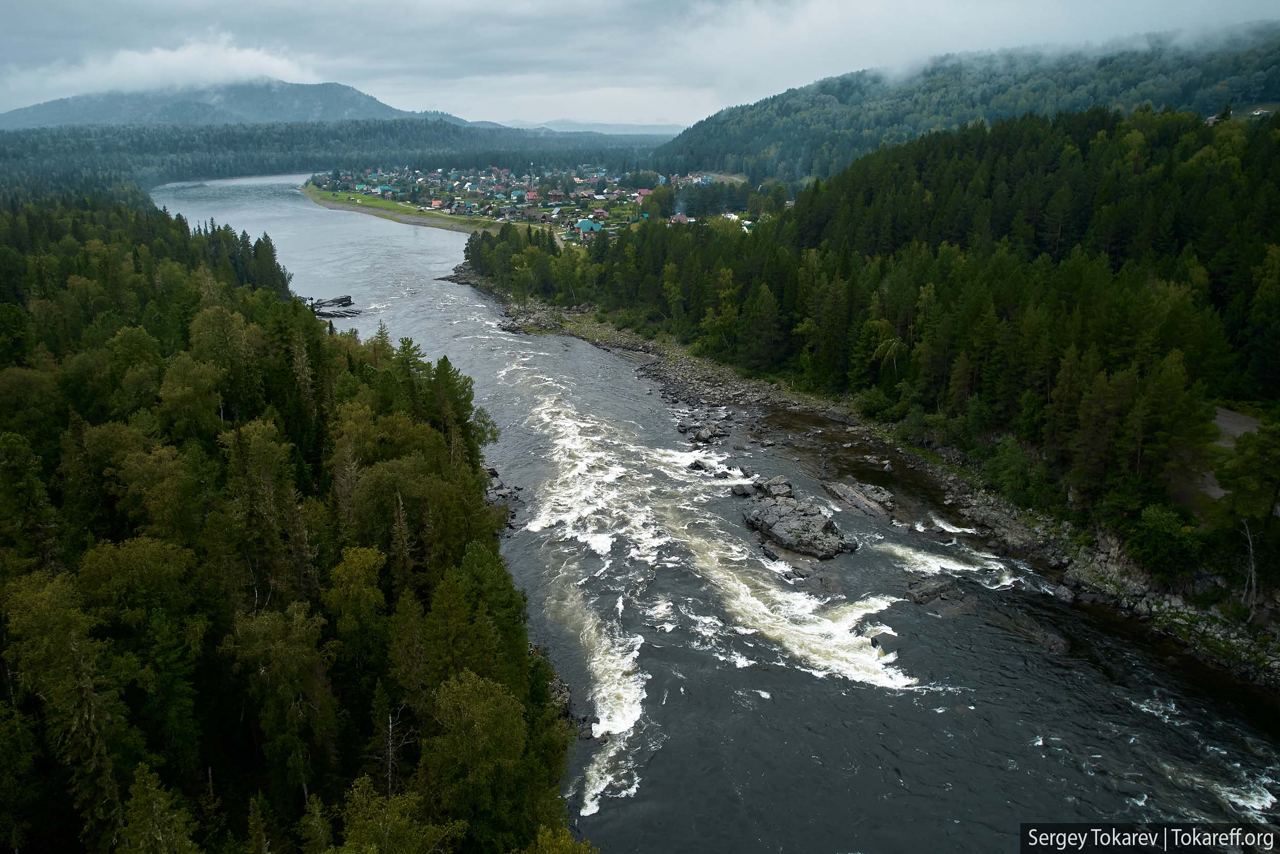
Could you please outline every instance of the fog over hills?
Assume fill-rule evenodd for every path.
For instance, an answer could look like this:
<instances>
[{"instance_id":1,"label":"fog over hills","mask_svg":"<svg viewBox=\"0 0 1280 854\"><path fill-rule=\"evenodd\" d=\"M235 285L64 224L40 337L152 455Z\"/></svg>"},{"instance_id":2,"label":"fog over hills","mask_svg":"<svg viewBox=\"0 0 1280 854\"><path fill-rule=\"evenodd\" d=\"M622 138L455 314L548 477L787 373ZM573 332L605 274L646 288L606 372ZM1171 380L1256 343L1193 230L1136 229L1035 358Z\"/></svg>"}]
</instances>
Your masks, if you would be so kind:
<instances>
[{"instance_id":1,"label":"fog over hills","mask_svg":"<svg viewBox=\"0 0 1280 854\"><path fill-rule=\"evenodd\" d=\"M161 89L137 92L110 92L80 95L36 104L0 114L0 129L8 130L75 125L173 124L180 125L253 124L273 122L302 122L421 117L437 118L463 125L466 121L446 113L404 111L391 106L352 87L338 83L302 84L270 79L192 88Z\"/></svg>"},{"instance_id":2,"label":"fog over hills","mask_svg":"<svg viewBox=\"0 0 1280 854\"><path fill-rule=\"evenodd\" d=\"M655 152L659 168L674 171L703 169L746 174L755 181L772 177L791 182L837 174L857 157L885 145L905 142L928 132L1034 113L1045 115L1101 107L1127 111L1146 106L1213 114L1229 104L1243 109L1280 100L1280 22L1261 22L1199 34L1173 33L1136 36L1099 47L1024 49L940 56L905 71L867 69L821 80L745 105L727 108L697 123Z\"/></svg>"},{"instance_id":3,"label":"fog over hills","mask_svg":"<svg viewBox=\"0 0 1280 854\"><path fill-rule=\"evenodd\" d=\"M512 121L504 122L507 126L519 128L544 128L559 132L589 132L610 135L644 135L674 137L684 131L686 126L677 124L647 124L615 123L580 121L561 118L538 123L521 121Z\"/></svg>"},{"instance_id":4,"label":"fog over hills","mask_svg":"<svg viewBox=\"0 0 1280 854\"><path fill-rule=\"evenodd\" d=\"M85 94L53 100L0 113L0 131L76 125L207 125L318 122L376 119L417 118L439 119L452 124L614 135L642 135L672 138L684 130L684 125L660 124L598 123L561 118L544 122L469 121L447 112L430 110L417 112L397 109L353 87L338 83L292 83L266 78L253 81L196 87L181 87L129 92L115 91Z\"/></svg>"}]
</instances>

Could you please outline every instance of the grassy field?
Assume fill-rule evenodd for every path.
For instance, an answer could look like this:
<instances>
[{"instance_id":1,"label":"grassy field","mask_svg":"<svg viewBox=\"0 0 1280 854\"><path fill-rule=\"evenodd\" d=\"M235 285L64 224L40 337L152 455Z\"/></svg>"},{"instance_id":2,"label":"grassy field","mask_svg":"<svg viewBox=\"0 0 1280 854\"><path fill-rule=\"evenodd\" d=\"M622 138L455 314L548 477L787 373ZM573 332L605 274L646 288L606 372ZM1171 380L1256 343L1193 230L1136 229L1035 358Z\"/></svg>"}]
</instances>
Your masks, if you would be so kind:
<instances>
[{"instance_id":1,"label":"grassy field","mask_svg":"<svg viewBox=\"0 0 1280 854\"><path fill-rule=\"evenodd\" d=\"M348 193L323 191L310 184L302 186L303 193L317 203L327 208L356 211L395 220L399 222L468 233L483 230L497 231L500 224L486 217L460 216L433 211L418 211L414 205L370 196L358 196ZM351 201L353 197L358 201Z\"/></svg>"}]
</instances>

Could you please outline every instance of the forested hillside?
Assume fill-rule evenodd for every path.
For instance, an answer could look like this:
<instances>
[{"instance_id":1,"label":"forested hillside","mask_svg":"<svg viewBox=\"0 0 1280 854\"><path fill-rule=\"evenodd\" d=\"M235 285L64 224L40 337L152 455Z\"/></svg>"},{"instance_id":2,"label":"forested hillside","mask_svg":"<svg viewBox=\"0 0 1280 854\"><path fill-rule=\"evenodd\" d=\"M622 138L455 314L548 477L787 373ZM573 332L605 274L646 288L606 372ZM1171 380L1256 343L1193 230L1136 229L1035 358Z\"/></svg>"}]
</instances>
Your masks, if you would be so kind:
<instances>
[{"instance_id":1,"label":"forested hillside","mask_svg":"<svg viewBox=\"0 0 1280 854\"><path fill-rule=\"evenodd\" d=\"M885 145L904 142L928 132L959 127L978 120L991 122L1032 112L1048 116L1098 107L1128 111L1144 105L1213 115L1229 104L1238 108L1280 101L1280 24L1269 22L1214 35L1195 44L1175 35L1146 37L1141 45L1049 53L1022 50L978 55L952 55L931 60L921 69L901 76L871 69L831 78L747 105L724 110L692 126L655 152L655 166L665 171L713 170L746 174L755 183L771 177L790 182L833 176L861 155Z\"/></svg>"},{"instance_id":2,"label":"forested hillside","mask_svg":"<svg viewBox=\"0 0 1280 854\"><path fill-rule=\"evenodd\" d=\"M413 113L394 108L354 88L336 83L300 84L268 79L201 87L160 89L138 92L108 92L73 96L0 113L0 129L6 130L67 125L189 124L201 125L383 119L413 117ZM437 118L466 123L446 114L435 114Z\"/></svg>"},{"instance_id":3,"label":"forested hillside","mask_svg":"<svg viewBox=\"0 0 1280 854\"><path fill-rule=\"evenodd\" d=\"M628 172L663 138L523 130L499 127L465 126L439 119L397 119L335 122L272 123L205 126L79 126L0 132L0 174L6 176L0 198L41 198L50 187L95 191L105 183L137 183L146 188L172 181L363 168L373 165L430 169L499 166L526 171L532 160L543 166L575 166L582 163L606 164Z\"/></svg>"},{"instance_id":4,"label":"forested hillside","mask_svg":"<svg viewBox=\"0 0 1280 854\"><path fill-rule=\"evenodd\" d=\"M1216 573L1243 573L1251 555L1271 585L1280 582L1280 527L1271 511L1280 495L1280 433L1274 423L1244 438L1217 476L1231 492L1217 503L1198 493L1199 472L1214 464L1211 398L1251 399L1273 407L1280 394L1280 120L1223 121L1210 128L1197 114L1139 112L1131 117L1099 110L1050 118L1032 117L934 135L864 157L837 178L811 186L784 215L764 219L750 234L728 218L687 226L647 223L581 250L556 246L538 233L507 227L499 235L473 234L466 254L475 269L516 292L570 304L593 300L618 323L673 336L749 372L782 375L812 390L852 397L864 413L896 422L911 441L962 447L985 466L986 478L1015 500L1122 532L1133 555L1176 584L1212 554Z\"/></svg>"},{"instance_id":5,"label":"forested hillside","mask_svg":"<svg viewBox=\"0 0 1280 854\"><path fill-rule=\"evenodd\" d=\"M12 850L311 852L579 851L568 835L558 786L571 733L549 691L550 666L528 649L524 602L497 552L498 512L485 504L481 450L493 427L472 401L471 384L445 361L427 362L413 342L336 334L291 295L271 243L220 227L195 228L145 205L86 201L12 206L0 213L0 576L0 838Z\"/></svg>"}]
</instances>

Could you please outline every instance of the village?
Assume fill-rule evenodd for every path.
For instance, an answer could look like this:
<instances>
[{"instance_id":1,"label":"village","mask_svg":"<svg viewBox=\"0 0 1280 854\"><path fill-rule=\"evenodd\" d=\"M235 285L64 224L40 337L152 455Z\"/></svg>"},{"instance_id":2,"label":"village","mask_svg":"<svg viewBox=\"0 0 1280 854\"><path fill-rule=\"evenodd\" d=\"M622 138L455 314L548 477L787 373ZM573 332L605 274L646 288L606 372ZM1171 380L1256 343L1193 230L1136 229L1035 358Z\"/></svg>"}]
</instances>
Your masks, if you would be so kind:
<instances>
[{"instance_id":1,"label":"village","mask_svg":"<svg viewBox=\"0 0 1280 854\"><path fill-rule=\"evenodd\" d=\"M750 210L763 209L760 199L740 177L704 173L666 176L651 172L617 173L597 165L581 165L575 168L516 175L508 168L418 170L409 168L322 172L309 180L314 188L351 203L401 208L408 213L454 217L466 221L533 224L553 229L564 242L581 242L649 220L661 220L673 224L688 224L699 217L720 216L739 222L748 231L759 216L748 216Z\"/></svg>"}]
</instances>

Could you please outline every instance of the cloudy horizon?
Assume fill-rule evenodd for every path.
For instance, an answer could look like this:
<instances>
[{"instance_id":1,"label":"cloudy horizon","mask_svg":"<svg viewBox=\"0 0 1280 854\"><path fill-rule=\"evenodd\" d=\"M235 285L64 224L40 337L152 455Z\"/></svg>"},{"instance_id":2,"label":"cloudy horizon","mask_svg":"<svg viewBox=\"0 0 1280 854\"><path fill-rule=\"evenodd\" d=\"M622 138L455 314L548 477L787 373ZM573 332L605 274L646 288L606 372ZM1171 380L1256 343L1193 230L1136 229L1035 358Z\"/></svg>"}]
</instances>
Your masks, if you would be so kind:
<instances>
[{"instance_id":1,"label":"cloudy horizon","mask_svg":"<svg viewBox=\"0 0 1280 854\"><path fill-rule=\"evenodd\" d=\"M698 0L694 2L605 2L570 9L537 2L372 0L355 12L333 0L263 0L252 5L205 1L127 0L90 8L75 0L52 0L11 10L0 43L7 61L0 67L0 111L79 94L208 85L268 77L303 83L342 82L405 110L443 110L473 120L536 122L565 118L579 121L690 124L725 107L753 101L818 79L865 68L902 69L940 54L1028 47L1094 46L1148 32L1180 31L1192 38L1205 30L1277 17L1273 0L1226 0L1212 5L1188 0L1134 0L1126 5L1102 0L1051 0L1031 9L1017 0L979 0L960 9L937 0L841 2L837 0Z\"/></svg>"}]
</instances>

